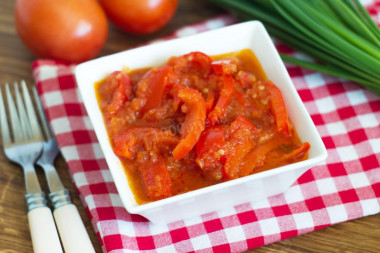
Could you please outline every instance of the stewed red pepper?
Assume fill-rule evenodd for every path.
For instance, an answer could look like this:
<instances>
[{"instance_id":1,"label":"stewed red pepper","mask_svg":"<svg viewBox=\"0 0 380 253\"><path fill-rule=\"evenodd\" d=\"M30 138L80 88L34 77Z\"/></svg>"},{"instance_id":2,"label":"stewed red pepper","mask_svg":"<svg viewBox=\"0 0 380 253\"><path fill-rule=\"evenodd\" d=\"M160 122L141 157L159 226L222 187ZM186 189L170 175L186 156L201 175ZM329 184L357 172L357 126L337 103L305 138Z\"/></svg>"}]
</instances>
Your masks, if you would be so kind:
<instances>
[{"instance_id":1,"label":"stewed red pepper","mask_svg":"<svg viewBox=\"0 0 380 253\"><path fill-rule=\"evenodd\" d=\"M131 95L132 93L133 84L129 76L126 74L120 71L115 71L107 77L105 84L105 88L109 90L112 95L112 101L109 105L107 109L107 113L111 116L116 114L122 107Z\"/></svg>"},{"instance_id":2,"label":"stewed red pepper","mask_svg":"<svg viewBox=\"0 0 380 253\"><path fill-rule=\"evenodd\" d=\"M121 159L138 203L146 203L225 181L242 177L290 163L306 159L310 145L300 141L288 115L285 102L280 89L266 77L258 61L251 50L242 50L228 54L211 57L201 52L194 52L169 58L167 63L157 67L127 71L115 71L96 85L99 105L104 115L105 124L115 153Z\"/></svg>"},{"instance_id":3,"label":"stewed red pepper","mask_svg":"<svg viewBox=\"0 0 380 253\"><path fill-rule=\"evenodd\" d=\"M197 90L184 86L175 91L174 97L178 97L179 101L183 101L183 105L181 107L181 111L186 115L184 121L181 126L180 130L180 134L181 138L178 144L171 153L176 160L180 160L186 156L191 150L197 142L201 134L205 127L206 109L204 100L201 94Z\"/></svg>"}]
</instances>

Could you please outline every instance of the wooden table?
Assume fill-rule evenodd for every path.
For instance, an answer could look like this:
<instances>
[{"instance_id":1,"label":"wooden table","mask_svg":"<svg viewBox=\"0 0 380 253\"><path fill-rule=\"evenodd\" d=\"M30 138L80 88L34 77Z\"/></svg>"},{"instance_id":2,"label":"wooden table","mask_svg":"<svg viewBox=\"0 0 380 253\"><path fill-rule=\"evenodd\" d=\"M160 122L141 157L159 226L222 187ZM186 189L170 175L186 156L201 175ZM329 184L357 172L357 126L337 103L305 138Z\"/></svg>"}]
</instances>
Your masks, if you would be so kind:
<instances>
[{"instance_id":1,"label":"wooden table","mask_svg":"<svg viewBox=\"0 0 380 253\"><path fill-rule=\"evenodd\" d=\"M340 224L307 234L262 247L252 251L257 252L380 252L380 214ZM0 155L0 252L32 252L32 247L26 213L26 205L24 199L25 190L22 169L8 161L1 150ZM0 86L7 82L12 83L18 80L25 79L29 85L33 84L31 69L31 64L35 57L23 46L16 33L13 20L14 0L0 0ZM181 0L176 15L170 24L162 30L152 35L142 36L129 35L110 25L109 39L100 55L105 55L117 52L169 34L180 27L207 19L224 12L202 1ZM59 157L56 162L56 166L65 186L71 191L73 200L80 212L97 252L101 252L100 244L81 202L78 197L63 159ZM38 170L38 175L43 189L47 191L47 185L42 173Z\"/></svg>"}]
</instances>

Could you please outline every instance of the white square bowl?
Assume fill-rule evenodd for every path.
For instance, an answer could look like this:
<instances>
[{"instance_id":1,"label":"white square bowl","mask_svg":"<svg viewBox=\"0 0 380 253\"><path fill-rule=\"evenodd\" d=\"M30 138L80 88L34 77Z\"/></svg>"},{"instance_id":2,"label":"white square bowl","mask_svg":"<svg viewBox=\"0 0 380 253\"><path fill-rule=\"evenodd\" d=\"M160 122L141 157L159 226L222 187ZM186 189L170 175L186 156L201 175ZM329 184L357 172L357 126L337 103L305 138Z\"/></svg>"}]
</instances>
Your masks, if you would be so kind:
<instances>
[{"instance_id":1,"label":"white square bowl","mask_svg":"<svg viewBox=\"0 0 380 253\"><path fill-rule=\"evenodd\" d=\"M327 156L327 151L287 72L285 67L279 55L263 25L257 21L250 21L186 37L153 44L118 53L83 63L77 66L75 70L75 75L83 101L101 146L121 199L128 212L142 215L154 223L167 223L196 216L240 204L260 200L283 192L307 170L313 166L325 160ZM281 90L288 110L289 116L297 131L302 142L309 142L311 146L308 159L303 161L204 188L146 204L140 205L136 203L120 160L113 152L106 130L101 112L97 102L94 83L102 79L115 70L121 70L122 66L126 66L132 69L155 66L165 63L169 57L181 55L194 51L200 51L209 55L217 55L237 51L243 49L252 49L262 66L268 78L274 82Z\"/></svg>"}]
</instances>

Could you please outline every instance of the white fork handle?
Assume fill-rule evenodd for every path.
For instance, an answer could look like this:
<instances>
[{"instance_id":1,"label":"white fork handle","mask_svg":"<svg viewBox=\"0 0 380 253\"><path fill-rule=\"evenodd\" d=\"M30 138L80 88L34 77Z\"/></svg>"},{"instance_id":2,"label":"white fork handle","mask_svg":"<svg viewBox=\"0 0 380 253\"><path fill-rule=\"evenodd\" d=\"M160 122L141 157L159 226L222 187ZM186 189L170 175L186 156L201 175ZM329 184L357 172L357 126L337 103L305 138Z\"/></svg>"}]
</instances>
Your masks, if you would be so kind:
<instances>
[{"instance_id":1,"label":"white fork handle","mask_svg":"<svg viewBox=\"0 0 380 253\"><path fill-rule=\"evenodd\" d=\"M64 249L66 253L91 253L95 252L92 244L76 206L72 204L66 204L54 210L54 216L62 242Z\"/></svg>"},{"instance_id":2,"label":"white fork handle","mask_svg":"<svg viewBox=\"0 0 380 253\"><path fill-rule=\"evenodd\" d=\"M33 209L28 212L28 218L31 235L33 247L35 253L61 253L63 252L51 210L45 206L43 207L38 207Z\"/></svg>"}]
</instances>

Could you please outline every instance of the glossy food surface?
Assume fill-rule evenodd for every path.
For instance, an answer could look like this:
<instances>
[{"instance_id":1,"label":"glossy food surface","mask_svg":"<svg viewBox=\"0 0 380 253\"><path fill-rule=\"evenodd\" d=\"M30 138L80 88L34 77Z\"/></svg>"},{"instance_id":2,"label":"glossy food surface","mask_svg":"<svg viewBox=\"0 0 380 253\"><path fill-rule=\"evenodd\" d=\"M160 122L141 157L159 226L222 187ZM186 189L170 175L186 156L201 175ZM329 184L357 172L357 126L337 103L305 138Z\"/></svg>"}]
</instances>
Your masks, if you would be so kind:
<instances>
[{"instance_id":1,"label":"glossy food surface","mask_svg":"<svg viewBox=\"0 0 380 253\"><path fill-rule=\"evenodd\" d=\"M137 202L141 204L175 195L248 175L305 159L310 145L301 142L289 118L281 92L266 76L251 49L212 57L200 52L193 52L177 57L172 57L162 66L144 69L115 71L104 80L96 84L99 103L114 152L122 160Z\"/></svg>"}]
</instances>

